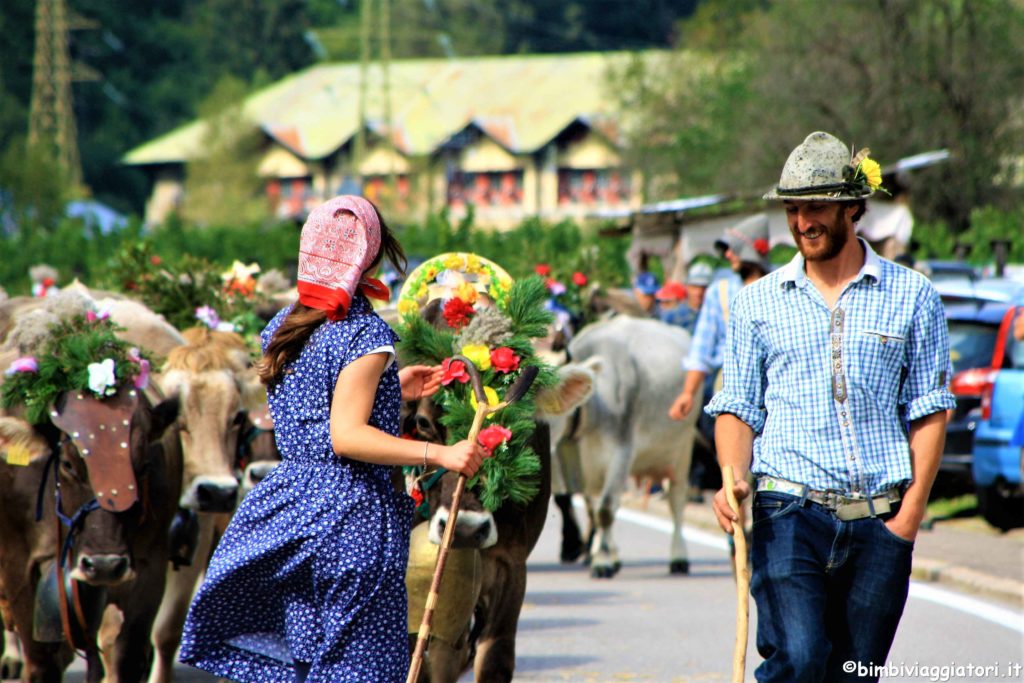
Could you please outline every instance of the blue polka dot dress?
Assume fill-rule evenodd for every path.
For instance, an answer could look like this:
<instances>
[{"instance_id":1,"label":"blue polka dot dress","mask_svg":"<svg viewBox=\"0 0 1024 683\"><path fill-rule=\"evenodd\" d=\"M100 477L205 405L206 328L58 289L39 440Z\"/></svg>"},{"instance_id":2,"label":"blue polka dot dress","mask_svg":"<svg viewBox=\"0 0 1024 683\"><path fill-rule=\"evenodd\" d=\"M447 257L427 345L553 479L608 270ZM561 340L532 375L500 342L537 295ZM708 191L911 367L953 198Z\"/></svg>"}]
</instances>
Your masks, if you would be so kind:
<instances>
[{"instance_id":1,"label":"blue polka dot dress","mask_svg":"<svg viewBox=\"0 0 1024 683\"><path fill-rule=\"evenodd\" d=\"M288 683L294 680L294 661L310 664L308 682L404 682L408 666L407 601L404 581L413 508L412 498L392 487L388 467L355 461L333 454L328 420L337 376L347 364L368 353L394 345L397 337L374 312L365 296L357 295L345 320L323 323L312 335L297 361L288 366L283 380L268 392L276 439L283 460L241 503L213 556L206 577L191 606L182 638L180 661L220 676L241 682ZM390 434L398 435L400 388L396 367L392 362L381 378L369 423ZM272 320L262 334L264 349L286 314L287 308Z\"/></svg>"}]
</instances>

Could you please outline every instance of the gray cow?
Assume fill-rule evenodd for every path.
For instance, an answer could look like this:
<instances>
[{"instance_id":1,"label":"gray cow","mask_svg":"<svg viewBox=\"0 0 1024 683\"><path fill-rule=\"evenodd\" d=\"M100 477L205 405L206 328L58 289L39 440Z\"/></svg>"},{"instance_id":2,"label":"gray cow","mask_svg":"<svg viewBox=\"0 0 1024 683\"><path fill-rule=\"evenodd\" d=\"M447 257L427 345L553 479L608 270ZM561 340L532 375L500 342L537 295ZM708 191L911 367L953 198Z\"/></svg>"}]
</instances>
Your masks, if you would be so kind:
<instances>
[{"instance_id":1,"label":"gray cow","mask_svg":"<svg viewBox=\"0 0 1024 683\"><path fill-rule=\"evenodd\" d=\"M572 437L579 446L583 473L583 483L591 517L591 575L598 578L611 578L621 566L612 533L612 524L629 476L671 481L668 496L673 522L670 556L670 572L676 574L689 573L689 562L682 534L682 517L687 498L688 476L699 411L692 411L684 422L671 421L666 409L681 389L684 376L680 363L690 347L690 334L684 330L655 320L621 316L586 327L568 346L574 364L591 370L595 376L593 397L583 406L578 426L572 430ZM566 429L566 425L552 424L552 442Z\"/></svg>"}]
</instances>

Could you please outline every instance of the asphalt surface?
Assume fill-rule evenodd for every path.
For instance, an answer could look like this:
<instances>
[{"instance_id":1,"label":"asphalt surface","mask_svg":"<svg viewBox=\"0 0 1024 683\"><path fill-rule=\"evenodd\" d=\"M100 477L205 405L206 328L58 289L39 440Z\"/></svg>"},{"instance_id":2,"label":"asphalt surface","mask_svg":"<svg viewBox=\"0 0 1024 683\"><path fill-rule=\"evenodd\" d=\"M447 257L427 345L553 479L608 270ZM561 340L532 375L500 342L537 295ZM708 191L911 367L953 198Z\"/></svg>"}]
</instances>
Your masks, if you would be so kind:
<instances>
[{"instance_id":1,"label":"asphalt surface","mask_svg":"<svg viewBox=\"0 0 1024 683\"><path fill-rule=\"evenodd\" d=\"M517 681L577 681L582 683L728 681L735 620L735 596L724 536L717 528L708 503L688 505L686 520L692 572L688 577L671 577L667 572L667 504L656 495L647 499L635 494L627 496L616 528L625 567L614 580L590 580L583 565L564 566L558 562L558 521L553 511L541 541L530 560L528 593L522 611L517 642ZM1001 535L979 519L941 520L918 537L911 597L889 662L905 666L922 665L930 668L917 672L905 670L882 676L884 681L956 680L1022 680L1023 676L1007 676L1010 666L1024 662L1024 529ZM1000 666L999 675L957 676L955 668L944 672L941 666ZM180 665L175 679L185 683L208 683L217 679ZM752 602L747 681L759 661L754 646L756 609ZM81 661L75 663L65 680L73 683L85 680ZM468 673L460 681L473 681Z\"/></svg>"}]
</instances>

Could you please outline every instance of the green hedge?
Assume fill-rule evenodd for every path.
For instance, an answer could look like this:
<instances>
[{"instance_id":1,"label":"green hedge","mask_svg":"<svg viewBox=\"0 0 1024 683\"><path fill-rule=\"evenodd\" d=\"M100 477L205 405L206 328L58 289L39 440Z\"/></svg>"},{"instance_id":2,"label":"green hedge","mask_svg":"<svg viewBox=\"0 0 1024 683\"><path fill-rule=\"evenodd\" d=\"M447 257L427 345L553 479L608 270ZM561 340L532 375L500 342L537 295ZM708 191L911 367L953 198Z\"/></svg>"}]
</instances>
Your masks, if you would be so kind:
<instances>
[{"instance_id":1,"label":"green hedge","mask_svg":"<svg viewBox=\"0 0 1024 683\"><path fill-rule=\"evenodd\" d=\"M202 259L226 267L236 260L259 263L263 269L278 268L294 278L300 230L295 223L242 227L195 227L173 218L159 228L147 230L136 220L117 233L103 235L78 220L64 219L51 232L23 222L21 229L2 238L3 256L0 260L0 285L12 295L29 293L31 286L28 274L30 266L45 263L57 269L61 286L76 278L92 286L116 286L109 278L113 264L126 247L145 242L148 250L170 265L180 265L185 257ZM472 214L455 225L444 212L418 225L393 226L409 258L416 262L447 251L472 251L497 262L514 277L528 275L538 263L548 263L556 277L567 277L578 270L607 285L618 286L628 282L629 267L625 259L629 237L599 237L595 230L583 229L570 221L547 223L531 218L509 231L493 231L474 228Z\"/></svg>"}]
</instances>

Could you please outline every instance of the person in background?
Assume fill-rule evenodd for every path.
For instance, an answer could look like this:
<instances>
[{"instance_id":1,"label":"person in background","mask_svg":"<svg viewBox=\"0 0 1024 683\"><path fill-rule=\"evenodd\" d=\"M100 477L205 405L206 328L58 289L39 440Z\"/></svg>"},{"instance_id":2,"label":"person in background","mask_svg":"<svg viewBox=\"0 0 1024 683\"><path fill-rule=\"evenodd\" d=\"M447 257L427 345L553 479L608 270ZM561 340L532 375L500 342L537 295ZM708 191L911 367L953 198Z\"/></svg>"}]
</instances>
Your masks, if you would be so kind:
<instances>
[{"instance_id":1,"label":"person in background","mask_svg":"<svg viewBox=\"0 0 1024 683\"><path fill-rule=\"evenodd\" d=\"M757 649L764 659L754 674L761 683L877 681L880 673L866 667L885 664L908 596L913 547L942 454L948 411L956 402L948 387L952 367L943 304L927 277L879 257L854 231L869 198L881 185L880 166L863 150L857 153L832 135L815 131L790 153L777 186L764 199L782 201L790 230L799 251L789 264L741 290L733 302L724 357L724 384L705 411L716 418L716 441L719 463L735 472L734 495L741 501L756 491L752 503L751 593L757 603ZM737 519L722 488L715 494L713 507L721 528L728 533Z\"/></svg>"},{"instance_id":2,"label":"person in background","mask_svg":"<svg viewBox=\"0 0 1024 683\"><path fill-rule=\"evenodd\" d=\"M704 261L693 261L688 269L684 282L687 292L687 305L698 314L702 307L707 288L711 285L714 275L714 271L710 264Z\"/></svg>"},{"instance_id":3,"label":"person in background","mask_svg":"<svg viewBox=\"0 0 1024 683\"><path fill-rule=\"evenodd\" d=\"M668 280L655 294L655 298L658 303L658 318L663 322L683 328L692 334L697 318L696 311L689 306L687 301L688 289L683 283L675 280Z\"/></svg>"},{"instance_id":4,"label":"person in background","mask_svg":"<svg viewBox=\"0 0 1024 683\"><path fill-rule=\"evenodd\" d=\"M769 251L769 227L767 215L760 212L725 230L722 238L715 243L730 263L733 275L719 280L705 297L701 308L689 353L683 363L686 376L682 390L669 409L671 419L682 420L693 409L695 398L705 396L705 381L721 368L726 329L731 301L742 287L755 281L769 272L770 268L767 258Z\"/></svg>"},{"instance_id":5,"label":"person in background","mask_svg":"<svg viewBox=\"0 0 1024 683\"><path fill-rule=\"evenodd\" d=\"M635 277L633 281L633 294L638 303L645 313L651 317L658 317L658 308L655 296L659 289L659 283L657 277L652 273L642 269Z\"/></svg>"}]
</instances>

